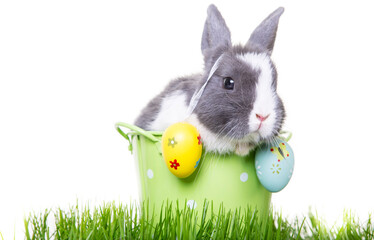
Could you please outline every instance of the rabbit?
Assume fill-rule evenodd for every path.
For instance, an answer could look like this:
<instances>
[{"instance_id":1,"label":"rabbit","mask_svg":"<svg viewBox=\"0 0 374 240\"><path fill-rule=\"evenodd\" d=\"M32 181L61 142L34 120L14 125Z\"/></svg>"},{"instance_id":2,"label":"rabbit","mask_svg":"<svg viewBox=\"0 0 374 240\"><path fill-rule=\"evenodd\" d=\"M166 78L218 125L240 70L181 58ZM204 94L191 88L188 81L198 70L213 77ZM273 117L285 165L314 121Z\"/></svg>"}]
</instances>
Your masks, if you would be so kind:
<instances>
[{"instance_id":1,"label":"rabbit","mask_svg":"<svg viewBox=\"0 0 374 240\"><path fill-rule=\"evenodd\" d=\"M232 46L230 32L221 14L215 5L209 5L207 12L207 17L204 27L201 44L201 49L204 59L204 72L186 77L181 77L170 82L163 91L150 101L135 121L135 125L149 131L163 131L169 126L177 122L185 121L195 126L199 132L206 151L220 154L233 153L244 156L250 153L255 147L264 142L272 142L279 134L285 118L285 111L283 103L277 93L277 72L275 66L270 57L273 49L280 16L284 13L284 8L280 7L268 16L253 32L245 45Z\"/></svg>"}]
</instances>

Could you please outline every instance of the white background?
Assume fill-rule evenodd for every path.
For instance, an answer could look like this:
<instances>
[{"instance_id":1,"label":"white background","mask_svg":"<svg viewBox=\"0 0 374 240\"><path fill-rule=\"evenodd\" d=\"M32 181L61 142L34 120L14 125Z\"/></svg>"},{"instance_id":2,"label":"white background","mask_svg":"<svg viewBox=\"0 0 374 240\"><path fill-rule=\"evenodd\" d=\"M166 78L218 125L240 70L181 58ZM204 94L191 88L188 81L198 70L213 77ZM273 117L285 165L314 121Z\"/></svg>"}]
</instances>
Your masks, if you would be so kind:
<instances>
[{"instance_id":1,"label":"white background","mask_svg":"<svg viewBox=\"0 0 374 240\"><path fill-rule=\"evenodd\" d=\"M128 1L1 1L0 6L0 231L6 239L23 239L23 218L31 212L40 212L47 208L61 207L66 209L75 203L97 205L105 201L129 202L138 198L134 161L127 149L127 142L114 130L114 123L120 121L132 123L144 105L168 83L171 78L201 71L203 63L199 47L207 7L211 1ZM273 195L273 205L287 216L306 215L310 206L331 224L341 218L344 209L351 209L364 220L374 208L373 185L374 181L373 124L374 81L373 76L374 15L368 1L215 1L231 30L233 43L245 43L253 29L271 12L280 6L284 6L286 10L280 21L273 57L279 72L279 92L288 111L285 129L294 132L290 143L297 157L293 179L284 191Z\"/></svg>"}]
</instances>

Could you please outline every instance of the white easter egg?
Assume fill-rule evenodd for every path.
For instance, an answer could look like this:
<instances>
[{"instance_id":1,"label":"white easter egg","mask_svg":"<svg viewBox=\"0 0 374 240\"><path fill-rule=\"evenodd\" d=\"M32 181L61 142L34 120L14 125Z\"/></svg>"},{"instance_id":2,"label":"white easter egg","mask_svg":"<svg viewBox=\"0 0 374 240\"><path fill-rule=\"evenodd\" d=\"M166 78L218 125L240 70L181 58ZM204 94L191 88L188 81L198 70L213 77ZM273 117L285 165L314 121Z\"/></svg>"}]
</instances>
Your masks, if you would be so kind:
<instances>
[{"instance_id":1,"label":"white easter egg","mask_svg":"<svg viewBox=\"0 0 374 240\"><path fill-rule=\"evenodd\" d=\"M273 192L278 192L282 190L289 182L293 173L294 165L294 154L289 144L285 141L278 139L277 144L268 145L268 144L260 146L256 151L255 158L255 163L256 173L258 178L261 183L268 191Z\"/></svg>"}]
</instances>

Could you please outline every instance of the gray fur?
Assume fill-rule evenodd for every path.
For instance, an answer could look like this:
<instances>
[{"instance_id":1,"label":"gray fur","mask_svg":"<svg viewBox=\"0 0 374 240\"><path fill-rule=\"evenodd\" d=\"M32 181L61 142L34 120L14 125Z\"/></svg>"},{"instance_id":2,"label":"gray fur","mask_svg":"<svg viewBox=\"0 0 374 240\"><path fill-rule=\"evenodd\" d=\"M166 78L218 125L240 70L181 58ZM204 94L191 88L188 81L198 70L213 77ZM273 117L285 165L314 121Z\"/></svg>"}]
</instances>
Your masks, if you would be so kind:
<instances>
[{"instance_id":1,"label":"gray fur","mask_svg":"<svg viewBox=\"0 0 374 240\"><path fill-rule=\"evenodd\" d=\"M228 47L231 46L231 35L229 30L226 25L225 21L218 10L215 5L210 5L207 12L208 14L205 24L202 38L201 49L204 55L205 50L210 49L216 48L222 46Z\"/></svg>"},{"instance_id":2,"label":"gray fur","mask_svg":"<svg viewBox=\"0 0 374 240\"><path fill-rule=\"evenodd\" d=\"M176 79L170 82L163 91L150 101L135 121L135 125L136 125L146 130L155 130L149 128L150 123L154 121L158 114L160 109L162 100L166 97L172 93L176 91L181 90L187 94L186 105L188 105L190 100L192 96L196 90L202 78L201 74L193 75Z\"/></svg>"},{"instance_id":3,"label":"gray fur","mask_svg":"<svg viewBox=\"0 0 374 240\"><path fill-rule=\"evenodd\" d=\"M274 12L260 24L252 34L249 40L245 46L231 46L231 41L230 32L223 18L215 6L211 5L208 9L208 14L203 33L201 48L204 56L205 68L203 73L186 77L179 78L173 81L157 96L147 105L135 122L136 125L147 130L155 130L148 128L156 118L159 113L161 104L163 99L178 90L184 92L186 96L187 107L193 94L204 84L215 61L222 55L219 67L208 83L194 111L200 123L214 133L226 136L230 138L240 139L249 134L248 118L256 98L256 85L260 72L253 69L236 57L238 54L253 53L251 52L271 54L274 44L279 17L283 12L283 8L280 8ZM281 127L285 116L284 106L280 98L277 96L277 124L273 134L279 133ZM235 86L233 90L228 90L223 88L223 77L232 77L235 81ZM272 86L275 93L277 85L277 73L274 64L270 63L273 70L273 82Z\"/></svg>"},{"instance_id":4,"label":"gray fur","mask_svg":"<svg viewBox=\"0 0 374 240\"><path fill-rule=\"evenodd\" d=\"M247 43L247 47L254 49L258 49L262 51L268 51L269 54L271 54L273 50L277 30L280 16L282 15L284 11L284 7L280 7L267 17L253 32L250 37L250 38Z\"/></svg>"},{"instance_id":5,"label":"gray fur","mask_svg":"<svg viewBox=\"0 0 374 240\"><path fill-rule=\"evenodd\" d=\"M254 101L256 96L255 89L259 72L256 71L250 68L236 57L238 51L249 52L245 49L240 47L235 47L225 52L220 63L221 68L218 68L216 72L211 79L208 84L195 110L199 120L201 122L210 130L215 133L219 133L226 136L236 138L242 138L249 132L248 119L249 112L252 110ZM233 90L228 91L222 87L223 78L229 76L235 80L235 85ZM233 131L234 128L238 130Z\"/></svg>"}]
</instances>

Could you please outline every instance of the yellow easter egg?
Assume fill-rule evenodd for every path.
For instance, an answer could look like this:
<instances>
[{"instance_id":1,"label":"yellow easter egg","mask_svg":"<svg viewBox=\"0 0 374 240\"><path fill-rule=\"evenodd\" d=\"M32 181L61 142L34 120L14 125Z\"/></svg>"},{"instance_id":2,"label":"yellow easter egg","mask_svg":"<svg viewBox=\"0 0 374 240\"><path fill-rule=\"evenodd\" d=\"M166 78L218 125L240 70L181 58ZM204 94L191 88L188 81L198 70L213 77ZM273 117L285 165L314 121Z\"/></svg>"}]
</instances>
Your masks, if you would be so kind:
<instances>
[{"instance_id":1,"label":"yellow easter egg","mask_svg":"<svg viewBox=\"0 0 374 240\"><path fill-rule=\"evenodd\" d=\"M195 171L199 164L202 152L202 148L201 137L199 133L196 128L192 125L184 122L180 122L172 125L167 128L164 133L162 137L162 151L163 157L168 168L174 175L181 178L185 178L191 175Z\"/></svg>"}]
</instances>

